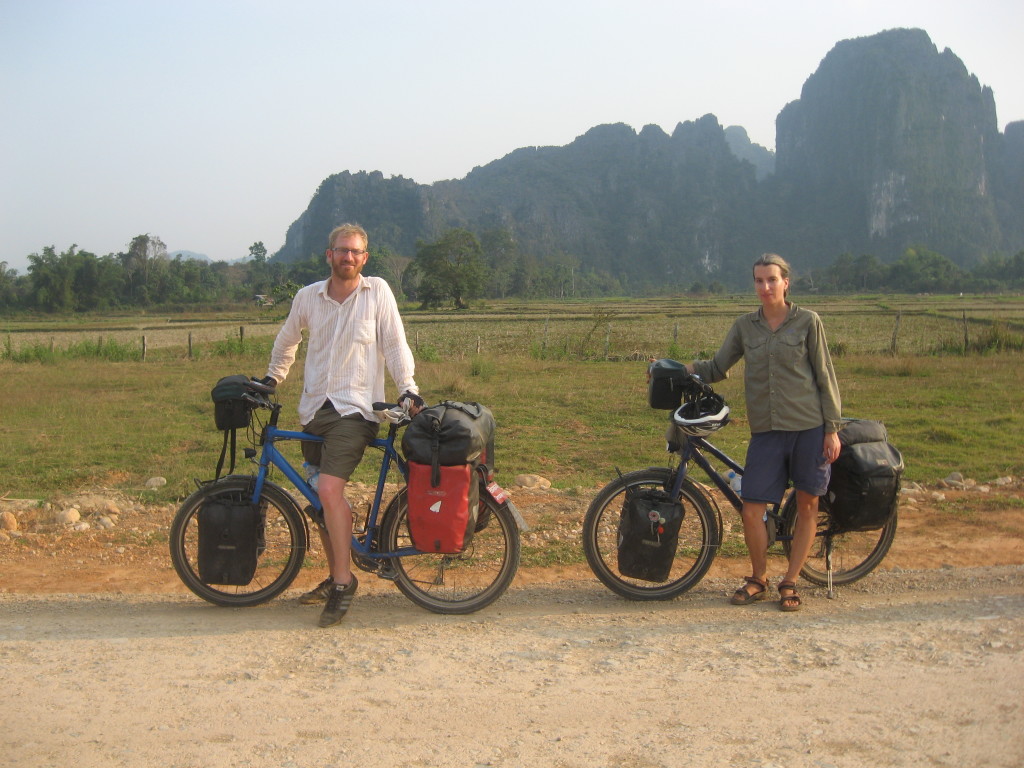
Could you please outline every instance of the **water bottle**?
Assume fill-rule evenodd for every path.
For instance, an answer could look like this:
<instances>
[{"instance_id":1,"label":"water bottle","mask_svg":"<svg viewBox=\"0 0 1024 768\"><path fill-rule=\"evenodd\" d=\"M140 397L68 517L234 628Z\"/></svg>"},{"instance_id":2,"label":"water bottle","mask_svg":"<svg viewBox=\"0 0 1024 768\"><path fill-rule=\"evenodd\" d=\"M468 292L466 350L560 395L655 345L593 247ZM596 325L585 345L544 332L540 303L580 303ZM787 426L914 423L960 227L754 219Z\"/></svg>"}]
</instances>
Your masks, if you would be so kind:
<instances>
[{"instance_id":1,"label":"water bottle","mask_svg":"<svg viewBox=\"0 0 1024 768\"><path fill-rule=\"evenodd\" d=\"M731 487L738 495L741 494L741 489L742 477L734 471L730 470L727 474L727 478Z\"/></svg>"},{"instance_id":2,"label":"water bottle","mask_svg":"<svg viewBox=\"0 0 1024 768\"><path fill-rule=\"evenodd\" d=\"M320 469L317 465L313 465L305 461L302 466L305 473L307 482L312 489L316 492L318 492L318 485Z\"/></svg>"}]
</instances>

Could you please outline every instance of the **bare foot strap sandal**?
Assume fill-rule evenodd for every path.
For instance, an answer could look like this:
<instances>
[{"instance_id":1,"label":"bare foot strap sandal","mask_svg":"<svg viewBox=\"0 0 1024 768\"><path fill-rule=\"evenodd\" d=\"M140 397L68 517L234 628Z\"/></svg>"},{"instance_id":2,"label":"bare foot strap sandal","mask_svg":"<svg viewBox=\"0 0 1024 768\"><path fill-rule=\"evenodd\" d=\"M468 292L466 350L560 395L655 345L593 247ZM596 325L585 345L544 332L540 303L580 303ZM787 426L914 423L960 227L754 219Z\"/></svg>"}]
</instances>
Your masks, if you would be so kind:
<instances>
[{"instance_id":1,"label":"bare foot strap sandal","mask_svg":"<svg viewBox=\"0 0 1024 768\"><path fill-rule=\"evenodd\" d=\"M769 585L768 579L763 580L752 576L744 577L745 584L736 590L730 601L734 605L748 605L758 601L764 600L767 596ZM751 585L755 587L754 592L747 589Z\"/></svg>"},{"instance_id":2,"label":"bare foot strap sandal","mask_svg":"<svg viewBox=\"0 0 1024 768\"><path fill-rule=\"evenodd\" d=\"M789 581L783 581L778 584L778 589L780 597L780 610L786 612L792 612L800 610L802 602L800 596L797 591L795 582Z\"/></svg>"}]
</instances>

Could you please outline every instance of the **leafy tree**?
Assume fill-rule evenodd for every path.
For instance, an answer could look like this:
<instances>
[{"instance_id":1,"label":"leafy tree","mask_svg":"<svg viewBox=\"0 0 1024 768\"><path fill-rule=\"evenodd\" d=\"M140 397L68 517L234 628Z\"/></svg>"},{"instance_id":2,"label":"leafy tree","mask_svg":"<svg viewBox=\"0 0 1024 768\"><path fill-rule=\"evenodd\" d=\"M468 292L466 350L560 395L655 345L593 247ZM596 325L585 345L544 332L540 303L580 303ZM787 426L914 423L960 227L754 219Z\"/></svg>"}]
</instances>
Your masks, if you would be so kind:
<instances>
[{"instance_id":1,"label":"leafy tree","mask_svg":"<svg viewBox=\"0 0 1024 768\"><path fill-rule=\"evenodd\" d=\"M400 256L387 246L383 245L372 248L367 262L362 273L369 276L377 276L386 280L396 295L402 294L403 275L410 262L409 258Z\"/></svg>"},{"instance_id":2,"label":"leafy tree","mask_svg":"<svg viewBox=\"0 0 1024 768\"><path fill-rule=\"evenodd\" d=\"M17 270L8 268L8 263L4 261L0 263L0 310L9 310L14 308L20 303L19 288L20 281L18 275Z\"/></svg>"},{"instance_id":3,"label":"leafy tree","mask_svg":"<svg viewBox=\"0 0 1024 768\"><path fill-rule=\"evenodd\" d=\"M909 292L945 292L959 290L963 275L953 262L944 256L922 248L908 248L898 260L891 265L889 272L889 286L894 289Z\"/></svg>"},{"instance_id":4,"label":"leafy tree","mask_svg":"<svg viewBox=\"0 0 1024 768\"><path fill-rule=\"evenodd\" d=\"M505 228L485 230L480 237L480 242L484 260L488 268L488 277L486 291L488 296L499 298L505 298L512 289L514 271L519 258L519 248L509 229Z\"/></svg>"},{"instance_id":5,"label":"leafy tree","mask_svg":"<svg viewBox=\"0 0 1024 768\"><path fill-rule=\"evenodd\" d=\"M258 264L264 264L267 260L267 250L262 241L258 241L249 246L249 254L252 259L252 261Z\"/></svg>"},{"instance_id":6,"label":"leafy tree","mask_svg":"<svg viewBox=\"0 0 1024 768\"><path fill-rule=\"evenodd\" d=\"M73 272L70 266L68 256L73 255L77 246L73 244L67 252L59 257L53 246L44 247L42 254L29 254L29 271L31 283L31 296L34 306L44 311L51 312L70 311L74 309Z\"/></svg>"},{"instance_id":7,"label":"leafy tree","mask_svg":"<svg viewBox=\"0 0 1024 768\"><path fill-rule=\"evenodd\" d=\"M420 278L417 296L424 308L439 307L451 300L457 309L468 308L468 301L480 295L486 280L486 269L483 262L481 245L475 235L464 229L450 229L434 244L418 243L414 267Z\"/></svg>"}]
</instances>

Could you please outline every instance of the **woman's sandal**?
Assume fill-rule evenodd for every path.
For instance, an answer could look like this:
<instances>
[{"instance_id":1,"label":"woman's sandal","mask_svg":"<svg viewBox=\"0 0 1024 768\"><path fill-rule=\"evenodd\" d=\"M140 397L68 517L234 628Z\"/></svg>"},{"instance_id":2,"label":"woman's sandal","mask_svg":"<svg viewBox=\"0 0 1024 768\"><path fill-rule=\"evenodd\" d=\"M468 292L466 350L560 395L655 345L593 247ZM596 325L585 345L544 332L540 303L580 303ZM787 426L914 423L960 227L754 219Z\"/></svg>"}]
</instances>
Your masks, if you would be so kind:
<instances>
[{"instance_id":1,"label":"woman's sandal","mask_svg":"<svg viewBox=\"0 0 1024 768\"><path fill-rule=\"evenodd\" d=\"M802 601L797 591L795 582L791 581L783 581L779 583L777 588L780 595L780 610L786 612L792 612L800 610ZM784 589L789 594L783 594Z\"/></svg>"},{"instance_id":2,"label":"woman's sandal","mask_svg":"<svg viewBox=\"0 0 1024 768\"><path fill-rule=\"evenodd\" d=\"M748 605L758 601L764 600L767 596L769 587L769 583L767 579L763 580L752 576L744 577L745 584L736 590L730 601L734 605ZM760 588L753 592L748 591L747 586L752 585Z\"/></svg>"}]
</instances>

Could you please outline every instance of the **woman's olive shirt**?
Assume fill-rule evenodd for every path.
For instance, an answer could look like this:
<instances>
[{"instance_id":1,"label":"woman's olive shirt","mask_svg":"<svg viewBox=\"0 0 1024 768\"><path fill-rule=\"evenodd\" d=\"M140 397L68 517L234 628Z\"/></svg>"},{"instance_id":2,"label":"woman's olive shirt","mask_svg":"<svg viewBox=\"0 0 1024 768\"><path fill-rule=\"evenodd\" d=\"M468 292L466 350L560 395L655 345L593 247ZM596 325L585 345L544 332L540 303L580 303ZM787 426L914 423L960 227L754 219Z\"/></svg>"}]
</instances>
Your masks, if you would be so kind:
<instances>
[{"instance_id":1,"label":"woman's olive shirt","mask_svg":"<svg viewBox=\"0 0 1024 768\"><path fill-rule=\"evenodd\" d=\"M837 381L827 345L823 324L816 313L791 304L788 318L773 332L763 318L761 309L737 318L720 348L711 361L694 361L694 371L710 384L726 378L730 368L743 357L745 361L744 383L748 418L752 433L771 431L799 431L825 425L825 432L837 432L841 425L841 403Z\"/></svg>"}]
</instances>

